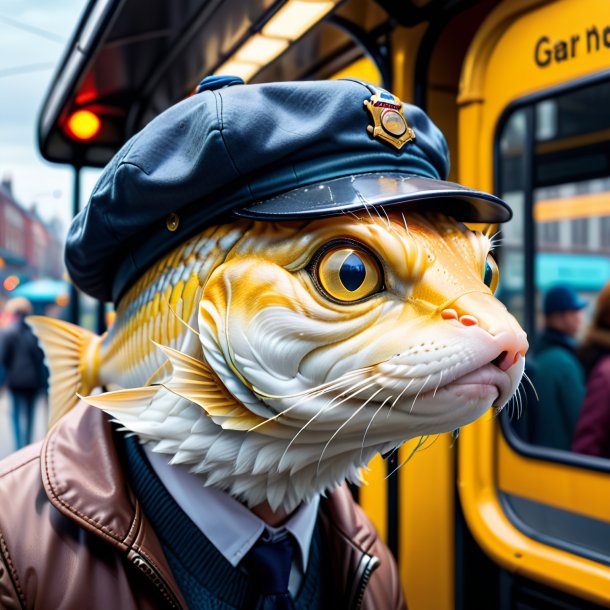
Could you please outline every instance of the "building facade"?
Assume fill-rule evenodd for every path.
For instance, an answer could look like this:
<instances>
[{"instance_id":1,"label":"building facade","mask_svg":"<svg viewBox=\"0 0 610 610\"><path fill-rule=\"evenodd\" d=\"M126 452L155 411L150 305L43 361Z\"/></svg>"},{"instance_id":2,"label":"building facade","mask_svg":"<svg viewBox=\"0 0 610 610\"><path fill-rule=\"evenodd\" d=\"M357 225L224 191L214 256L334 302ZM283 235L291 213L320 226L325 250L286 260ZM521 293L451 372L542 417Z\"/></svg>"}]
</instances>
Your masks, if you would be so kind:
<instances>
[{"instance_id":1,"label":"building facade","mask_svg":"<svg viewBox=\"0 0 610 610\"><path fill-rule=\"evenodd\" d=\"M64 272L63 257L63 241L61 224L56 220L45 222L39 215L34 205L28 210L14 198L11 179L5 177L0 184L0 299L10 298L11 292L22 283L43 277L57 279L61 279Z\"/></svg>"}]
</instances>

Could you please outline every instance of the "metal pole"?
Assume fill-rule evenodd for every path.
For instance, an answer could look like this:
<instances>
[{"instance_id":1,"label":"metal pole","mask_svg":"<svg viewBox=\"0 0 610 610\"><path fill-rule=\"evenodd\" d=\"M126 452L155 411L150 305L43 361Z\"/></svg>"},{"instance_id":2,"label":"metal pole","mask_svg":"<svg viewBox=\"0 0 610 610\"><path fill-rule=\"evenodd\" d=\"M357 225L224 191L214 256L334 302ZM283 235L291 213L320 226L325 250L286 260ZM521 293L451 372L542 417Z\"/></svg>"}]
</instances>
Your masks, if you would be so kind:
<instances>
[{"instance_id":1,"label":"metal pole","mask_svg":"<svg viewBox=\"0 0 610 610\"><path fill-rule=\"evenodd\" d=\"M105 332L107 328L106 321L106 309L105 302L99 301L97 305L97 333L101 335Z\"/></svg>"},{"instance_id":2,"label":"metal pole","mask_svg":"<svg viewBox=\"0 0 610 610\"><path fill-rule=\"evenodd\" d=\"M72 323L77 324L79 323L80 315L80 296L74 285L71 285L70 290L70 297L69 318ZM73 217L77 215L80 210L80 167L74 165L73 186L73 202L72 209Z\"/></svg>"},{"instance_id":3,"label":"metal pole","mask_svg":"<svg viewBox=\"0 0 610 610\"><path fill-rule=\"evenodd\" d=\"M536 227L533 214L534 208L534 190L536 186L535 169L535 109L533 105L525 107L526 127L526 134L524 142L523 164L524 180L523 188L525 197L524 204L524 243L525 251L524 290L525 294L524 329L529 336L535 336L536 330L535 326L536 312L536 282L535 273L536 251Z\"/></svg>"}]
</instances>

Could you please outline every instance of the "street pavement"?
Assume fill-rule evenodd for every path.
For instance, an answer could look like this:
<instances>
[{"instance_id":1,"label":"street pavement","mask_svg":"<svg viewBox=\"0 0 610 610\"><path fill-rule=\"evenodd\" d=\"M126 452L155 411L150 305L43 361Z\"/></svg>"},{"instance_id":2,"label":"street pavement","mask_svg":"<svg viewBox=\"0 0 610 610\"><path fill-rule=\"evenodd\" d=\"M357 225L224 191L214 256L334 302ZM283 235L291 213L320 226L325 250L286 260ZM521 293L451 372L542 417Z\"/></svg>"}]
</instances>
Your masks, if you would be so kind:
<instances>
[{"instance_id":1,"label":"street pavement","mask_svg":"<svg viewBox=\"0 0 610 610\"><path fill-rule=\"evenodd\" d=\"M0 459L15 451L12 424L12 418L10 404L10 398L5 388L0 391ZM34 426L34 441L41 439L44 435L46 430L47 410L46 398L40 398L37 403L36 408Z\"/></svg>"}]
</instances>

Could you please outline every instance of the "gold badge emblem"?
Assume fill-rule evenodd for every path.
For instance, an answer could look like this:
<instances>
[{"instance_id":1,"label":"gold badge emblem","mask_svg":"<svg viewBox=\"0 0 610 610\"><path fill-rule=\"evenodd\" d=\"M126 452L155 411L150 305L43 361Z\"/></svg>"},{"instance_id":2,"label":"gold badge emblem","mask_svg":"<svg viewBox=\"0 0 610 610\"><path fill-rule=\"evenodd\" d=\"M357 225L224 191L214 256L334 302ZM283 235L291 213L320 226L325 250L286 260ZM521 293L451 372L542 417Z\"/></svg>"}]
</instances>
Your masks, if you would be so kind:
<instances>
[{"instance_id":1,"label":"gold badge emblem","mask_svg":"<svg viewBox=\"0 0 610 610\"><path fill-rule=\"evenodd\" d=\"M405 118L401 100L397 97L385 91L377 91L369 100L365 100L364 104L371 114L374 122L374 126L368 126L368 130L372 135L386 141L397 149L401 149L404 144L415 139L415 133L408 125Z\"/></svg>"}]
</instances>

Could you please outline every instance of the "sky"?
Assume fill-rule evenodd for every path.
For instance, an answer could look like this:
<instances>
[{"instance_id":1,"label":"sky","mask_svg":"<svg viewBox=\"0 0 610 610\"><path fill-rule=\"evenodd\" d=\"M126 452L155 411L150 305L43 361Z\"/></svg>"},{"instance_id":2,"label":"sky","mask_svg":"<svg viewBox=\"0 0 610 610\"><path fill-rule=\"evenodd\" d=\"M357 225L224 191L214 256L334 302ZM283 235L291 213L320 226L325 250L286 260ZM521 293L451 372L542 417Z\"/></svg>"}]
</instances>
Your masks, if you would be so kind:
<instances>
[{"instance_id":1,"label":"sky","mask_svg":"<svg viewBox=\"0 0 610 610\"><path fill-rule=\"evenodd\" d=\"M0 178L12 177L13 193L18 202L27 208L36 203L40 214L46 221L58 216L66 229L70 221L72 207L73 169L69 166L49 163L41 158L36 139L38 116L52 78L87 0L0 0ZM82 201L86 202L91 189L99 174L99 170L85 170L82 175Z\"/></svg>"}]
</instances>

